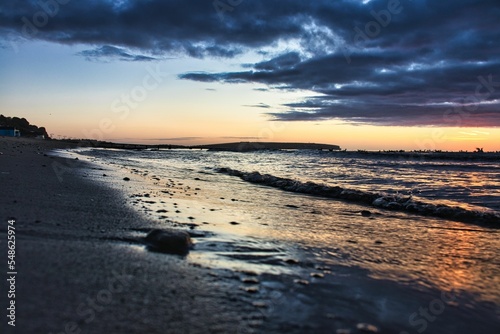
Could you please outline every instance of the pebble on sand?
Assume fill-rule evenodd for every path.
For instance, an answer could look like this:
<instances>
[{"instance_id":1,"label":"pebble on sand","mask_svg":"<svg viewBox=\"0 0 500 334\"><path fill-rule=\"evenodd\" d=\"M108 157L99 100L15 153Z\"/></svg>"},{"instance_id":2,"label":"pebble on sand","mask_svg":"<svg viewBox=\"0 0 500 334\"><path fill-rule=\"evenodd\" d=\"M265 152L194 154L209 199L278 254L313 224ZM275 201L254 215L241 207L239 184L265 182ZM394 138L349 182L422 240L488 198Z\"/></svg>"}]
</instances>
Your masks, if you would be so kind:
<instances>
[{"instance_id":1,"label":"pebble on sand","mask_svg":"<svg viewBox=\"0 0 500 334\"><path fill-rule=\"evenodd\" d=\"M183 231L169 230L165 230L155 229L148 233L145 239L145 242L149 249L153 251L164 253L182 255L186 255L189 251L192 246L192 242L190 237L188 233Z\"/></svg>"},{"instance_id":2,"label":"pebble on sand","mask_svg":"<svg viewBox=\"0 0 500 334\"><path fill-rule=\"evenodd\" d=\"M365 217L369 217L373 214L369 211L367 210L362 210L361 213L362 216Z\"/></svg>"},{"instance_id":3,"label":"pebble on sand","mask_svg":"<svg viewBox=\"0 0 500 334\"><path fill-rule=\"evenodd\" d=\"M259 284L259 280L255 277L244 277L246 278L242 278L241 281L246 284Z\"/></svg>"},{"instance_id":4,"label":"pebble on sand","mask_svg":"<svg viewBox=\"0 0 500 334\"><path fill-rule=\"evenodd\" d=\"M126 177L122 179L125 181L130 181L130 178Z\"/></svg>"},{"instance_id":5,"label":"pebble on sand","mask_svg":"<svg viewBox=\"0 0 500 334\"><path fill-rule=\"evenodd\" d=\"M365 323L358 323L356 327L357 327L357 329L363 332L372 333L377 333L379 332L377 327L373 325Z\"/></svg>"},{"instance_id":6,"label":"pebble on sand","mask_svg":"<svg viewBox=\"0 0 500 334\"><path fill-rule=\"evenodd\" d=\"M302 285L309 285L310 283L309 281L301 279L296 279L295 278L294 283Z\"/></svg>"},{"instance_id":7,"label":"pebble on sand","mask_svg":"<svg viewBox=\"0 0 500 334\"><path fill-rule=\"evenodd\" d=\"M310 276L314 278L324 278L324 274L322 273L312 272L314 273L310 273Z\"/></svg>"},{"instance_id":8,"label":"pebble on sand","mask_svg":"<svg viewBox=\"0 0 500 334\"><path fill-rule=\"evenodd\" d=\"M240 289L245 291L249 293L255 293L259 292L259 288L254 286L250 286L252 287L240 287Z\"/></svg>"}]
</instances>

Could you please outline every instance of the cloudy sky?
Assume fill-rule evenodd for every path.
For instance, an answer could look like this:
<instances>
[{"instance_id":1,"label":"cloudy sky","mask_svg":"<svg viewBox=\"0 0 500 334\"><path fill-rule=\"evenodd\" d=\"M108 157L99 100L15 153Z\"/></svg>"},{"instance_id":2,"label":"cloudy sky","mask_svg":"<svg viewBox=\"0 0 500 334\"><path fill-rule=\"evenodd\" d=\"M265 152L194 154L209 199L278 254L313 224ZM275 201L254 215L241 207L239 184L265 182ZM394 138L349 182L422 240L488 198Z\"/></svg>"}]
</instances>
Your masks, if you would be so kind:
<instances>
[{"instance_id":1,"label":"cloudy sky","mask_svg":"<svg viewBox=\"0 0 500 334\"><path fill-rule=\"evenodd\" d=\"M25 117L33 123L45 126L56 136L87 137L127 142L197 143L249 140L296 141L333 143L349 149L475 149L500 150L500 2L481 0L318 0L314 1L292 0L143 0L36 0L14 1L0 0L0 114Z\"/></svg>"}]
</instances>

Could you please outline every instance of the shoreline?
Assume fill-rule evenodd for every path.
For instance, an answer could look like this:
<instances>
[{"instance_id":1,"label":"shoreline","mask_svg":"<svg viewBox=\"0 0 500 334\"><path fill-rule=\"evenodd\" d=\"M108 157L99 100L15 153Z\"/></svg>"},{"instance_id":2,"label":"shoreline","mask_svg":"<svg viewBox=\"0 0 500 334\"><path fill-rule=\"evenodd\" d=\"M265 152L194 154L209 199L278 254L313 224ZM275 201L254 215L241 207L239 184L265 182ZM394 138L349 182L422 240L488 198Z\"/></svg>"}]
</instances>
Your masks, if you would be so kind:
<instances>
[{"instance_id":1,"label":"shoreline","mask_svg":"<svg viewBox=\"0 0 500 334\"><path fill-rule=\"evenodd\" d=\"M244 291L233 290L232 284L222 284L210 274L210 270L190 265L180 257L153 253L136 249L123 239L131 229L152 228L155 222L144 219L125 205L126 199L116 191L85 179L80 168L65 169L63 182L59 178L52 164L68 166L69 160L46 155L49 149L68 147L65 145L47 145L45 141L18 139L10 140L0 139L0 167L2 187L0 215L4 222L0 231L2 255L7 256L7 220L15 218L16 236L16 327L8 325L3 314L2 333L76 332L80 329L84 333L167 333L188 332L192 333L252 331L251 316L256 308L244 300ZM7 281L3 280L0 286L2 296L8 293ZM1 308L6 311L8 300L2 297Z\"/></svg>"},{"instance_id":2,"label":"shoreline","mask_svg":"<svg viewBox=\"0 0 500 334\"><path fill-rule=\"evenodd\" d=\"M486 161L497 162L500 158L500 151L488 151L484 152L472 151L412 150L351 150L341 149L338 145L309 143L277 142L244 142L195 145L159 144L142 144L124 143L101 141L90 139L51 139L50 141L74 146L83 147L116 149L125 150L166 150L175 149L198 150L220 151L246 153L251 153L261 151L285 151L306 150L317 151L323 154L330 154L335 156L356 157L366 157L370 158L377 157L382 159L387 158L404 160L427 161Z\"/></svg>"}]
</instances>

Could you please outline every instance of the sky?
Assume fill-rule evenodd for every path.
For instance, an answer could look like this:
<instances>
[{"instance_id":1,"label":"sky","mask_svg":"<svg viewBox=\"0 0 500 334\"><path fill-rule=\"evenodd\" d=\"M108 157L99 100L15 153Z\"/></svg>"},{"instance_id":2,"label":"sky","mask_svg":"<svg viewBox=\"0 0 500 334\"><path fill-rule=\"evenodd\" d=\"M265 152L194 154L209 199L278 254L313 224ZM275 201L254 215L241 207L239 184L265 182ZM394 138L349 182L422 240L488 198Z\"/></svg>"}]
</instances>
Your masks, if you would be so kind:
<instances>
[{"instance_id":1,"label":"sky","mask_svg":"<svg viewBox=\"0 0 500 334\"><path fill-rule=\"evenodd\" d=\"M346 149L473 150L478 147L491 151L500 151L500 4L497 0L317 0L313 1L293 0L115 0L36 0L14 1L0 0L0 114L24 117L34 124L45 127L54 138L91 138L118 142L192 144L241 141L286 141L336 144Z\"/></svg>"}]
</instances>

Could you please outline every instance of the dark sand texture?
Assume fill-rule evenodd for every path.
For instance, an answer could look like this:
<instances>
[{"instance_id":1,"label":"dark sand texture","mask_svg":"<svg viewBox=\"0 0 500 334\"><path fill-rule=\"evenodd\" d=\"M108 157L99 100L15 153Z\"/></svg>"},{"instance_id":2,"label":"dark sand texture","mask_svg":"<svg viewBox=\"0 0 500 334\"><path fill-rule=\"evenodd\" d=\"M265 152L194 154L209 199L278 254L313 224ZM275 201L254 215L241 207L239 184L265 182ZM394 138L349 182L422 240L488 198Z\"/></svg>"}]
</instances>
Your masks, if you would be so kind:
<instances>
[{"instance_id":1,"label":"dark sand texture","mask_svg":"<svg viewBox=\"0 0 500 334\"><path fill-rule=\"evenodd\" d=\"M258 324L251 316L255 309L244 300L243 292L234 287L229 280L219 281L210 275L209 270L195 267L186 263L182 257L145 251L144 247L125 240L133 229L155 228L155 222L148 221L125 206L125 200L121 194L85 179L81 167L90 165L44 155L50 149L64 145L56 142L0 137L0 220L0 250L2 278L7 271L7 220L12 217L16 219L16 327L7 325L7 283L4 277L0 285L1 333L247 333L253 331L249 326Z\"/></svg>"}]
</instances>

